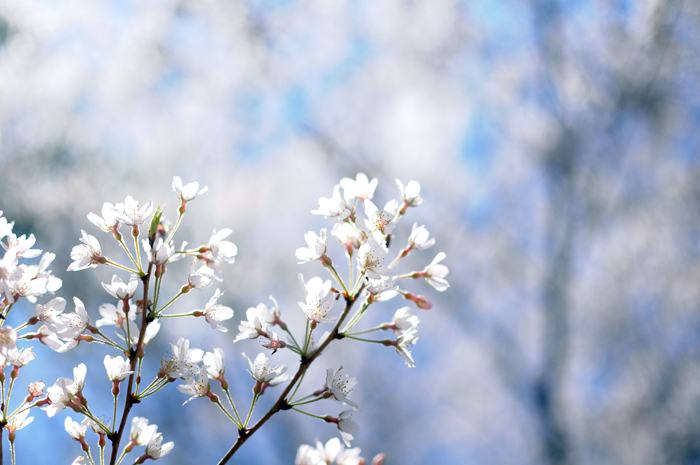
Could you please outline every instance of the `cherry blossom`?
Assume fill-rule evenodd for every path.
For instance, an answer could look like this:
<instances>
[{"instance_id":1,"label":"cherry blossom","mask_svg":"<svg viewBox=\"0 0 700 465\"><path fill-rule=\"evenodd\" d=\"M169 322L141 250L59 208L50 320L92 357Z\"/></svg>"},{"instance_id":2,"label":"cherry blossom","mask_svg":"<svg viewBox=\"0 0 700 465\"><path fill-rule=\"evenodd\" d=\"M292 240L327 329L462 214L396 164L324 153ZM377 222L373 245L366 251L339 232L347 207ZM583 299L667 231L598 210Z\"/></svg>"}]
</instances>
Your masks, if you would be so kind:
<instances>
[{"instance_id":1,"label":"cherry blossom","mask_svg":"<svg viewBox=\"0 0 700 465\"><path fill-rule=\"evenodd\" d=\"M399 208L398 202L395 200L390 200L380 212L371 200L364 200L364 208L367 218L364 223L367 232L373 232L378 231L385 236L391 234L394 230L396 225L397 215Z\"/></svg>"},{"instance_id":2,"label":"cherry blossom","mask_svg":"<svg viewBox=\"0 0 700 465\"><path fill-rule=\"evenodd\" d=\"M417 227L417 223L414 223L411 234L408 239L408 246L413 249L421 250L425 250L431 247L435 244L435 238L429 238L429 233L427 229L422 225Z\"/></svg>"},{"instance_id":3,"label":"cherry blossom","mask_svg":"<svg viewBox=\"0 0 700 465\"><path fill-rule=\"evenodd\" d=\"M218 323L227 320L233 317L234 311L229 307L217 304L218 300L223 293L218 289L216 289L214 294L206 305L204 310L195 310L195 315L199 312L205 316L206 321L210 324L212 328L227 333L228 329Z\"/></svg>"},{"instance_id":4,"label":"cherry blossom","mask_svg":"<svg viewBox=\"0 0 700 465\"><path fill-rule=\"evenodd\" d=\"M241 353L249 364L249 372L255 380L264 385L275 386L283 382L290 380L293 376L283 374L287 371L287 366L283 364L275 367L270 367L270 361L264 353L260 353L252 362L245 353Z\"/></svg>"},{"instance_id":5,"label":"cherry blossom","mask_svg":"<svg viewBox=\"0 0 700 465\"><path fill-rule=\"evenodd\" d=\"M360 248L357 257L358 269L363 272L367 277L375 279L380 279L384 276L392 275L393 271L381 263L385 258L388 252L386 248L377 242L373 237L369 237L365 243Z\"/></svg>"},{"instance_id":6,"label":"cherry blossom","mask_svg":"<svg viewBox=\"0 0 700 465\"><path fill-rule=\"evenodd\" d=\"M208 380L207 371L206 367L199 367L198 373L194 376L185 379L185 384L177 386L178 391L191 396L190 398L183 403L183 405L198 397L206 396L210 391L210 384Z\"/></svg>"},{"instance_id":7,"label":"cherry blossom","mask_svg":"<svg viewBox=\"0 0 700 465\"><path fill-rule=\"evenodd\" d=\"M352 216L354 212L354 201L355 197L351 194L349 190L345 189L343 198L340 194L340 185L334 186L333 194L331 198L319 198L319 209L311 211L312 214L324 216L327 219L334 222L341 222Z\"/></svg>"},{"instance_id":8,"label":"cherry blossom","mask_svg":"<svg viewBox=\"0 0 700 465\"><path fill-rule=\"evenodd\" d=\"M449 287L449 283L444 278L449 273L449 269L444 265L438 264L447 257L444 252L439 252L430 264L424 269L422 273L425 277L427 282L437 290L441 292L445 291Z\"/></svg>"},{"instance_id":9,"label":"cherry blossom","mask_svg":"<svg viewBox=\"0 0 700 465\"><path fill-rule=\"evenodd\" d=\"M327 369L325 388L330 391L335 399L346 404L356 411L360 410L358 404L347 397L351 392L357 382L355 377L350 377L343 370L342 366L334 373L332 368Z\"/></svg>"},{"instance_id":10,"label":"cherry blossom","mask_svg":"<svg viewBox=\"0 0 700 465\"><path fill-rule=\"evenodd\" d=\"M213 269L205 265L198 267L197 264L198 261L196 259L191 263L188 278L188 282L193 288L201 290L206 289L212 285L215 272Z\"/></svg>"},{"instance_id":11,"label":"cherry blossom","mask_svg":"<svg viewBox=\"0 0 700 465\"><path fill-rule=\"evenodd\" d=\"M403 203L403 205L401 209L401 213L405 213L406 209L409 207L416 207L421 204L423 200L420 194L420 187L419 183L415 181L410 181L405 187L399 179L396 179L397 186L398 186Z\"/></svg>"},{"instance_id":12,"label":"cherry blossom","mask_svg":"<svg viewBox=\"0 0 700 465\"><path fill-rule=\"evenodd\" d=\"M172 441L162 445L162 433L155 433L146 446L145 456L154 460L161 458L167 455L173 450L174 444ZM138 459L137 463L143 463L143 457Z\"/></svg>"},{"instance_id":13,"label":"cherry blossom","mask_svg":"<svg viewBox=\"0 0 700 465\"><path fill-rule=\"evenodd\" d=\"M211 352L206 352L203 357L203 364L206 369L209 376L213 379L221 379L225 372L225 361L224 352L221 348L216 348Z\"/></svg>"},{"instance_id":14,"label":"cherry blossom","mask_svg":"<svg viewBox=\"0 0 700 465\"><path fill-rule=\"evenodd\" d=\"M120 225L119 219L117 217L117 212L123 209L123 204L119 204L115 206L108 202L103 204L102 209L102 217L99 216L91 212L87 215L88 220L105 232L116 232Z\"/></svg>"},{"instance_id":15,"label":"cherry blossom","mask_svg":"<svg viewBox=\"0 0 700 465\"><path fill-rule=\"evenodd\" d=\"M149 200L145 205L139 206L138 202L130 196L127 196L125 200L124 204L117 204L115 207L115 212L116 218L124 224L129 226L136 227L139 225L144 223L153 212L153 202Z\"/></svg>"},{"instance_id":16,"label":"cherry blossom","mask_svg":"<svg viewBox=\"0 0 700 465\"><path fill-rule=\"evenodd\" d=\"M193 200L197 195L201 195L208 191L208 186L203 187L200 191L198 182L191 182L183 186L182 179L178 176L174 176L172 184L172 190L180 200L187 202Z\"/></svg>"},{"instance_id":17,"label":"cherry blossom","mask_svg":"<svg viewBox=\"0 0 700 465\"><path fill-rule=\"evenodd\" d=\"M67 270L70 271L77 271L89 268L94 268L104 260L101 254L101 248L99 242L94 236L88 234L83 230L81 230L82 236L80 240L82 244L73 247L70 255L73 261L69 266Z\"/></svg>"},{"instance_id":18,"label":"cherry blossom","mask_svg":"<svg viewBox=\"0 0 700 465\"><path fill-rule=\"evenodd\" d=\"M325 255L326 249L326 229L322 228L319 235L318 235L312 231L310 231L304 235L305 240L308 247L298 248L295 253L295 256L299 264L314 260L319 260Z\"/></svg>"},{"instance_id":19,"label":"cherry blossom","mask_svg":"<svg viewBox=\"0 0 700 465\"><path fill-rule=\"evenodd\" d=\"M306 303L299 302L299 306L305 313L310 321L317 323L332 323L337 320L337 317L328 317L327 315L336 302L334 293L329 294L331 286L330 280L323 281L320 277L311 278L307 283L304 282L302 273L298 276L306 292Z\"/></svg>"},{"instance_id":20,"label":"cherry blossom","mask_svg":"<svg viewBox=\"0 0 700 465\"><path fill-rule=\"evenodd\" d=\"M355 180L348 178L341 179L340 184L345 191L346 198L365 200L373 198L378 182L377 178L374 178L370 181L364 173L358 173Z\"/></svg>"},{"instance_id":21,"label":"cherry blossom","mask_svg":"<svg viewBox=\"0 0 700 465\"><path fill-rule=\"evenodd\" d=\"M130 370L130 361L120 356L113 357L107 354L104 359L104 363L108 378L113 381L124 381L128 376L134 372Z\"/></svg>"},{"instance_id":22,"label":"cherry blossom","mask_svg":"<svg viewBox=\"0 0 700 465\"><path fill-rule=\"evenodd\" d=\"M110 284L101 283L103 288L111 295L117 299L126 300L131 299L135 294L138 286L139 280L138 276L135 274L131 274L128 283L124 283L124 281L116 275L114 275Z\"/></svg>"}]
</instances>

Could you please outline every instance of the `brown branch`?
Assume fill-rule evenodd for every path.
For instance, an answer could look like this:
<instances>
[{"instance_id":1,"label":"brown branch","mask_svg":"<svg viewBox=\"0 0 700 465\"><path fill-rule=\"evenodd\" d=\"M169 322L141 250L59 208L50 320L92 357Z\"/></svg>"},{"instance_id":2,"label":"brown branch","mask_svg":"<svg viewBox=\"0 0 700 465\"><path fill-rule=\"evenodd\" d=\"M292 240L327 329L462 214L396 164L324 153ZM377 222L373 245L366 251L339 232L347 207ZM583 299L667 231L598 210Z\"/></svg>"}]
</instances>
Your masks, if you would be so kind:
<instances>
[{"instance_id":1,"label":"brown branch","mask_svg":"<svg viewBox=\"0 0 700 465\"><path fill-rule=\"evenodd\" d=\"M223 465L227 463L235 453L247 440L251 436L277 412L283 410L283 406L288 405L286 399L287 396L294 386L299 381L313 361L320 356L324 349L334 340L338 338L339 333L339 329L363 288L361 288L353 298L345 296L346 306L342 314L328 338L323 343L311 356L307 357L302 356L300 367L292 379L273 406L269 410L252 428L244 430L239 430L239 437L235 443L221 460L218 465Z\"/></svg>"},{"instance_id":2,"label":"brown branch","mask_svg":"<svg viewBox=\"0 0 700 465\"><path fill-rule=\"evenodd\" d=\"M143 347L143 343L147 326L147 319L146 317L148 304L148 291L151 274L153 266L153 263L149 261L148 272L141 278L144 286L142 313L142 322L140 330L139 337L136 347L129 355L130 361L130 369L132 373L129 378L125 404L119 428L115 436L111 434L109 438L112 443L112 449L110 461L110 465L116 465L118 450L126 425L129 413L134 404L140 402L132 397L133 385L134 379L136 375L136 367L138 356ZM130 350L131 350L131 341L128 341Z\"/></svg>"}]
</instances>

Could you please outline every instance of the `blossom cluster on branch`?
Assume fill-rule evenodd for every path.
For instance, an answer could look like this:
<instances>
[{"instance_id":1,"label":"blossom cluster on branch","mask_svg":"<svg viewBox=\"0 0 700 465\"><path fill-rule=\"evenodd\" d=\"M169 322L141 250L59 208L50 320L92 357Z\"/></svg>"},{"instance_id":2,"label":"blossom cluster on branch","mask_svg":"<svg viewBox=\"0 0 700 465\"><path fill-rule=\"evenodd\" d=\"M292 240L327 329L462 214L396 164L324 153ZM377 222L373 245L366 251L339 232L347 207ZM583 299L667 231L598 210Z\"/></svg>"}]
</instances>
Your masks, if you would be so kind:
<instances>
[{"instance_id":1,"label":"blossom cluster on branch","mask_svg":"<svg viewBox=\"0 0 700 465\"><path fill-rule=\"evenodd\" d=\"M362 329L363 317L371 305L402 297L421 309L431 309L430 300L401 288L403 280L422 279L439 291L447 290L447 267L440 263L446 256L441 252L423 269L399 273L395 269L410 252L427 250L436 243L424 226L413 225L406 245L389 261L389 249L395 229L409 208L421 205L420 186L414 180L405 185L397 180L400 199L388 201L381 210L372 202L378 183L359 172L355 179L344 178L334 188L331 198L319 198L319 207L311 213L325 217L333 227L304 235L306 246L295 250L299 264L318 261L331 278L298 276L304 294L298 304L307 322L302 330L293 330L284 320L277 299L248 308L232 343L256 339L265 351L251 358L242 353L248 365L253 395L249 408L238 410L225 375L226 349L216 347L209 352L191 346L186 336L171 345L171 353L161 358L160 368L149 376L143 368L144 357L159 357L148 346L169 318L202 318L215 330L227 332L225 324L235 312L221 303L223 293L216 288L205 307L172 314L172 308L189 306L180 300L193 290L206 291L223 280L224 265L233 264L239 250L228 239L231 229L214 230L205 245L175 247L174 239L190 202L207 191L195 182L185 184L176 176L171 187L180 202L174 226L164 219L162 209L149 201L143 205L128 195L123 203L104 203L100 216L90 212L88 220L117 243L115 251L104 251L98 239L84 230L71 253L70 272L105 266L117 271L109 283L101 283L109 301L92 310L77 297L73 297L74 312L66 312L66 299L54 296L63 283L48 269L56 255L33 249L35 236L15 236L12 223L0 215L0 243L5 251L0 263L0 354L1 424L7 431L14 465L16 432L31 423L30 410L40 407L50 418L68 409L82 417L80 422L66 416L65 429L83 452L73 463L120 464L135 448L144 446L132 463L159 459L174 450L173 442L163 443L163 434L145 418L129 416L133 406L180 379L177 389L188 397L184 404L206 396L232 423L232 446L219 463L227 463L237 450L275 414L289 409L335 425L341 440L299 448L295 464L360 464L365 462L350 444L359 426L352 417L361 407L350 397L358 381L341 367L327 367L325 380L317 380L307 395L298 394L308 368L333 341L358 341L393 347L409 368L415 366L411 348L418 340L419 319L410 305L398 308L390 321ZM83 362L73 369L73 378L62 377L44 391L43 382L30 382L27 395L12 409L10 397L20 369L35 358L31 347L18 348L18 344L37 340L61 354L86 342L108 346L116 353L103 358L114 406L111 412L92 412L84 391L88 370ZM177 278L178 292L169 298L160 294L170 264L181 259L191 260L186 275ZM332 398L346 407L339 414L318 415L307 411L306 405ZM275 386L283 386L274 405L253 423L255 409L261 396ZM344 279L327 252L332 237L348 259L348 270ZM300 356L299 368L292 374L285 365L272 363L276 353L288 350ZM35 314L28 317L9 312L22 297L35 305ZM99 457L91 452L88 429L96 435ZM9 384L3 369L12 365ZM22 323L14 328L8 323L9 317ZM381 464L384 459L381 453L371 463ZM23 263L41 256L38 265ZM319 324L329 329L319 335ZM372 337L389 331L389 337ZM46 303L36 303L48 294Z\"/></svg>"}]
</instances>

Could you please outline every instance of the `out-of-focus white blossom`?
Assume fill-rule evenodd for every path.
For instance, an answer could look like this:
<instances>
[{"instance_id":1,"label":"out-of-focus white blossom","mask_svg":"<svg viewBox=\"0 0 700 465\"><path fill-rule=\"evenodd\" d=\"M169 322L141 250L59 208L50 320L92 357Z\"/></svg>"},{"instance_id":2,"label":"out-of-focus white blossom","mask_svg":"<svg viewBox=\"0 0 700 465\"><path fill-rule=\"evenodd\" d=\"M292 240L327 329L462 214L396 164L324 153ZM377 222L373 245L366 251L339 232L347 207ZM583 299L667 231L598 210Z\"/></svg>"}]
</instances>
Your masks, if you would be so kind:
<instances>
[{"instance_id":1,"label":"out-of-focus white blossom","mask_svg":"<svg viewBox=\"0 0 700 465\"><path fill-rule=\"evenodd\" d=\"M314 232L310 231L304 235L305 240L308 247L298 248L295 253L295 256L299 264L306 263L304 262L321 259L321 258L326 252L326 238L327 232L325 228L320 230L320 235L318 235Z\"/></svg>"},{"instance_id":2,"label":"out-of-focus white blossom","mask_svg":"<svg viewBox=\"0 0 700 465\"><path fill-rule=\"evenodd\" d=\"M377 178L374 178L370 181L364 173L358 173L355 180L348 178L341 179L340 184L344 188L346 198L354 199L356 198L362 200L372 199L378 183Z\"/></svg>"},{"instance_id":3,"label":"out-of-focus white blossom","mask_svg":"<svg viewBox=\"0 0 700 465\"><path fill-rule=\"evenodd\" d=\"M178 176L174 176L172 184L172 190L180 200L185 201L190 201L194 199L197 195L201 195L208 191L208 186L203 187L200 191L198 182L191 182L183 186L182 179Z\"/></svg>"},{"instance_id":4,"label":"out-of-focus white blossom","mask_svg":"<svg viewBox=\"0 0 700 465\"><path fill-rule=\"evenodd\" d=\"M410 181L405 187L399 179L396 179L396 182L399 189L402 201L404 202L404 206L402 207L401 212L404 213L407 207L416 207L421 204L423 200L420 194L420 187L419 183L415 181Z\"/></svg>"},{"instance_id":5,"label":"out-of-focus white blossom","mask_svg":"<svg viewBox=\"0 0 700 465\"><path fill-rule=\"evenodd\" d=\"M450 285L444 277L450 272L447 266L439 264L442 260L446 258L446 254L440 251L433 260L423 271L426 281L437 290L441 292L446 290Z\"/></svg>"},{"instance_id":6,"label":"out-of-focus white blossom","mask_svg":"<svg viewBox=\"0 0 700 465\"><path fill-rule=\"evenodd\" d=\"M120 223L117 217L117 211L123 210L123 204L118 204L116 207L108 202L103 204L102 211L102 217L99 216L91 212L87 215L88 220L105 232L114 232L119 227Z\"/></svg>"},{"instance_id":7,"label":"out-of-focus white blossom","mask_svg":"<svg viewBox=\"0 0 700 465\"><path fill-rule=\"evenodd\" d=\"M333 194L331 198L319 198L319 209L311 211L312 214L321 215L327 219L334 222L341 222L345 220L354 213L354 202L355 197L351 194L348 198L349 191L344 189L344 196L341 198L340 191L340 185L334 186Z\"/></svg>"}]
</instances>

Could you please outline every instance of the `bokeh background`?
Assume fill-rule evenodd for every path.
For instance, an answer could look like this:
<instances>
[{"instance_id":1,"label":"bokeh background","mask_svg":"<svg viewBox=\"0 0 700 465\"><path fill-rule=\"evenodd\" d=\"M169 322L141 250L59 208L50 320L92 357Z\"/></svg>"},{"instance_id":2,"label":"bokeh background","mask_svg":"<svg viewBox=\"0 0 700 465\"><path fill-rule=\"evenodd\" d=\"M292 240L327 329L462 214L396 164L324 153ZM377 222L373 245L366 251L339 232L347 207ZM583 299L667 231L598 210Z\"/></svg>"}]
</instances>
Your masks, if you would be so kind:
<instances>
[{"instance_id":1,"label":"bokeh background","mask_svg":"<svg viewBox=\"0 0 700 465\"><path fill-rule=\"evenodd\" d=\"M293 251L304 244L303 233L328 225L310 212L341 178L363 172L378 179L377 204L399 197L394 178L421 183L425 205L411 210L395 240L402 244L413 221L426 225L438 242L434 248L411 257L408 266L420 269L440 251L446 252L451 288L442 294L422 283L409 284L435 304L422 314L421 339L414 349L417 367L409 370L392 349L368 344L337 344L322 361L327 367L341 364L360 381L352 396L362 406L355 443L367 458L384 451L392 464L700 464L700 130L700 4L690 0L533 0L529 1L383 0L197 0L0 0L0 207L19 233L34 232L42 249L58 253L53 269L65 282L58 295L81 297L96 320L98 305L111 300L99 285L114 273L104 268L68 274L69 252L83 228L100 239L106 254L121 258L117 246L87 221L86 214L128 196L164 205L171 221L178 203L169 189L173 174L209 186L209 192L191 204L177 242L204 243L214 229L231 228L239 251L237 263L226 270L222 302L237 311L226 334L214 333L202 319L167 322L153 347L154 363L145 366L147 379L170 344L184 335L203 350L226 349L228 378L242 411L252 396L241 350L253 356L260 350L255 341L231 344L246 308L276 296L288 321L301 328L299 271L308 277L324 272L316 262L297 266ZM200 400L181 406L186 397L172 385L131 411L152 421L176 447L163 464L215 464L233 442L236 432L210 402ZM232 463L293 463L297 445L336 436L333 426L289 411L278 415L245 445ZM88 398L94 411L111 416L103 349L83 344L64 356L37 346L38 359L22 371L17 390L36 378L51 384L83 359L88 363ZM32 425L17 434L18 463L71 463L80 450L63 429L64 412L50 420L40 411ZM203 308L214 288L178 301L177 311ZM370 315L376 323L387 320L404 301L389 301ZM180 286L187 268L173 266L166 296ZM309 392L323 383L323 366L306 376ZM330 401L315 411L336 414L343 408ZM295 366L294 358L278 352L274 359Z\"/></svg>"}]
</instances>

